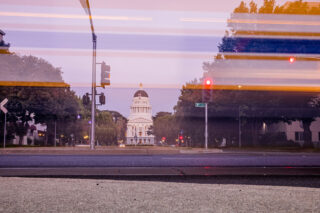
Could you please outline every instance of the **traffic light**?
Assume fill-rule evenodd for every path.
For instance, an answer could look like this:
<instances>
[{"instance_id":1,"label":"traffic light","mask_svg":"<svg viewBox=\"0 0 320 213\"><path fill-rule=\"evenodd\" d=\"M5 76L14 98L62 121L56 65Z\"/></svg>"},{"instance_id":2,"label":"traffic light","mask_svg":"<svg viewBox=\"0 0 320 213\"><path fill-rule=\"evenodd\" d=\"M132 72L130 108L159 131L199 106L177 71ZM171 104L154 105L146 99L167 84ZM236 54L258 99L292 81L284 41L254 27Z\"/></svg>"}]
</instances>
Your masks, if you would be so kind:
<instances>
[{"instance_id":1,"label":"traffic light","mask_svg":"<svg viewBox=\"0 0 320 213\"><path fill-rule=\"evenodd\" d=\"M105 65L107 64L104 62L102 62L101 65L101 85L104 89L106 85L107 86L110 85L110 71L111 69L109 65Z\"/></svg>"},{"instance_id":2,"label":"traffic light","mask_svg":"<svg viewBox=\"0 0 320 213\"><path fill-rule=\"evenodd\" d=\"M90 104L90 100L89 93L85 93L87 94L83 95L82 100L83 105L89 105Z\"/></svg>"},{"instance_id":3,"label":"traffic light","mask_svg":"<svg viewBox=\"0 0 320 213\"><path fill-rule=\"evenodd\" d=\"M296 60L296 58L295 57L291 57L290 56L289 61L291 64L295 62Z\"/></svg>"},{"instance_id":4,"label":"traffic light","mask_svg":"<svg viewBox=\"0 0 320 213\"><path fill-rule=\"evenodd\" d=\"M101 105L104 105L105 103L106 98L105 97L104 93L100 93L102 94L99 96L99 101Z\"/></svg>"},{"instance_id":5,"label":"traffic light","mask_svg":"<svg viewBox=\"0 0 320 213\"><path fill-rule=\"evenodd\" d=\"M181 134L179 137L179 140L183 140L183 136Z\"/></svg>"},{"instance_id":6,"label":"traffic light","mask_svg":"<svg viewBox=\"0 0 320 213\"><path fill-rule=\"evenodd\" d=\"M208 103L211 100L212 92L213 81L212 78L208 77L206 78L205 78L203 82L202 99L204 103Z\"/></svg>"}]
</instances>

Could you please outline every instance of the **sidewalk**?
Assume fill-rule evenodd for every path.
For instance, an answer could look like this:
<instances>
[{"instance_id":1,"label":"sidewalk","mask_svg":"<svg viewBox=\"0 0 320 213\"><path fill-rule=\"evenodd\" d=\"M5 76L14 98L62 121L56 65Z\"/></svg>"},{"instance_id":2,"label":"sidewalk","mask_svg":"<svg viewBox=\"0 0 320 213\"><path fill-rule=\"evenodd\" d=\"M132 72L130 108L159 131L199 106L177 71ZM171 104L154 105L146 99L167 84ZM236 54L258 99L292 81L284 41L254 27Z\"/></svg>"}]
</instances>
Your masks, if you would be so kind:
<instances>
[{"instance_id":1,"label":"sidewalk","mask_svg":"<svg viewBox=\"0 0 320 213\"><path fill-rule=\"evenodd\" d=\"M282 153L291 154L320 154L320 150L310 149L292 150L294 149L282 149L276 148L272 149L262 148L244 148L240 149L236 148L210 148L206 150L202 148L173 147L151 146L146 147L144 146L129 146L122 148L115 146L97 146L94 150L90 150L90 146L77 146L75 147L18 147L0 148L0 154L39 154L68 155L142 155L165 154L284 154Z\"/></svg>"},{"instance_id":2,"label":"sidewalk","mask_svg":"<svg viewBox=\"0 0 320 213\"><path fill-rule=\"evenodd\" d=\"M4 149L0 149L0 154L57 154L66 155L70 154L89 155L120 155L124 154L133 155L139 155L162 154L190 154L211 153L220 153L224 152L220 149L210 149L206 150L201 148L169 147L136 147L133 146L122 148L115 146L102 146L98 147L94 150L90 150L89 146L81 146L76 147L12 147Z\"/></svg>"}]
</instances>

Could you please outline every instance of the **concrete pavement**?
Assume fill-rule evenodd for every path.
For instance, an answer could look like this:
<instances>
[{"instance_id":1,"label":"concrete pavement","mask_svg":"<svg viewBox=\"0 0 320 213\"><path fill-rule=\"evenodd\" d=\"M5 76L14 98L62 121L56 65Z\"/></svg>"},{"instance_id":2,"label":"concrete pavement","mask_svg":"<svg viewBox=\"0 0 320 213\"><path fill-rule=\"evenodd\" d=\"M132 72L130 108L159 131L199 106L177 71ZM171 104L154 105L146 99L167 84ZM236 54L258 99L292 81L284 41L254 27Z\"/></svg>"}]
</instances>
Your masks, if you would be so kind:
<instances>
[{"instance_id":1,"label":"concrete pavement","mask_svg":"<svg viewBox=\"0 0 320 213\"><path fill-rule=\"evenodd\" d=\"M210 148L206 150L203 148L175 147L151 146L128 146L124 148L121 148L117 146L97 146L95 150L90 150L89 146L77 146L75 147L11 147L3 149L4 148L0 147L0 155L5 154L53 154L70 155L74 154L81 155L143 155L166 154L204 154L215 153L215 154L222 153L235 153L260 154L262 153L266 154L270 153L275 154L277 153L281 154L285 153L288 154L311 153L320 154L319 150L313 149L281 149L273 148L275 149L257 148L245 148L241 149L235 148Z\"/></svg>"},{"instance_id":2,"label":"concrete pavement","mask_svg":"<svg viewBox=\"0 0 320 213\"><path fill-rule=\"evenodd\" d=\"M82 155L80 154L89 155L106 155L104 154L113 155L119 155L126 154L130 155L135 154L139 155L154 154L177 154L181 153L185 154L206 153L221 153L224 152L220 149L211 149L205 150L201 148L196 148L174 147L166 147L152 146L148 147L140 146L142 147L136 146L128 146L124 148L121 148L117 146L102 146L98 147L94 150L90 150L89 146L79 146L77 147L18 147L2 149L0 147L0 154L75 154Z\"/></svg>"},{"instance_id":3,"label":"concrete pavement","mask_svg":"<svg viewBox=\"0 0 320 213\"><path fill-rule=\"evenodd\" d=\"M238 212L291 212L320 212L320 191L319 178L305 177L240 177L191 178L165 178L115 179L72 179L50 178L0 178L0 212L98 212L215 212L219 213Z\"/></svg>"}]
</instances>

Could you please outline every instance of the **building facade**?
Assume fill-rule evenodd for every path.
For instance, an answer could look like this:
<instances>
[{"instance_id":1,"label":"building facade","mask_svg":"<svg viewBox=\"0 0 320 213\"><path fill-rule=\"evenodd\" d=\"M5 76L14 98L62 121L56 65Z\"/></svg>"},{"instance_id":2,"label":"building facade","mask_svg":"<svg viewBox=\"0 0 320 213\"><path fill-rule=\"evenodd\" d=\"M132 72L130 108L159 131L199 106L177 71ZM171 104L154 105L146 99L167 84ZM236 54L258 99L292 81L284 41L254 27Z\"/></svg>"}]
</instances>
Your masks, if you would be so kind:
<instances>
[{"instance_id":1,"label":"building facade","mask_svg":"<svg viewBox=\"0 0 320 213\"><path fill-rule=\"evenodd\" d=\"M149 128L153 125L152 114L152 109L150 104L148 95L145 91L140 88L140 90L136 91L133 98L132 104L130 108L130 114L128 119L126 137L126 145L154 145L154 135L148 134Z\"/></svg>"},{"instance_id":2,"label":"building facade","mask_svg":"<svg viewBox=\"0 0 320 213\"><path fill-rule=\"evenodd\" d=\"M301 121L293 121L289 124L284 122L280 122L269 125L264 124L263 126L262 133L275 132L281 132L285 135L287 140L290 141L297 143L301 146L303 146L304 142L303 133L304 131L303 126ZM310 126L310 130L312 135L312 141L314 145L314 147L320 147L320 117L317 117L311 124Z\"/></svg>"}]
</instances>

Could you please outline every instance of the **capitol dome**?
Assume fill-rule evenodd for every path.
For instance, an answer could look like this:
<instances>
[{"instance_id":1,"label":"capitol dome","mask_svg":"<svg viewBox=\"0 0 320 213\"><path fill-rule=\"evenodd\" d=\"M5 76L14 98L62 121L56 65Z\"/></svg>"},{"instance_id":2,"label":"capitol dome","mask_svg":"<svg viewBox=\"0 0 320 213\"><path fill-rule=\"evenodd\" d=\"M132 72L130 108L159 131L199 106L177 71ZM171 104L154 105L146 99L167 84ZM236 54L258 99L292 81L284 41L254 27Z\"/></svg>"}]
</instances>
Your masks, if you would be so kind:
<instances>
[{"instance_id":1,"label":"capitol dome","mask_svg":"<svg viewBox=\"0 0 320 213\"><path fill-rule=\"evenodd\" d=\"M134 97L148 97L148 94L143 90L139 90L135 92Z\"/></svg>"},{"instance_id":2,"label":"capitol dome","mask_svg":"<svg viewBox=\"0 0 320 213\"><path fill-rule=\"evenodd\" d=\"M132 103L130 107L130 114L128 118L126 137L126 145L154 145L154 135L149 134L149 129L153 126L152 113L152 108L150 103L148 94L142 88L142 84L140 84L140 89L135 92L133 98Z\"/></svg>"}]
</instances>

